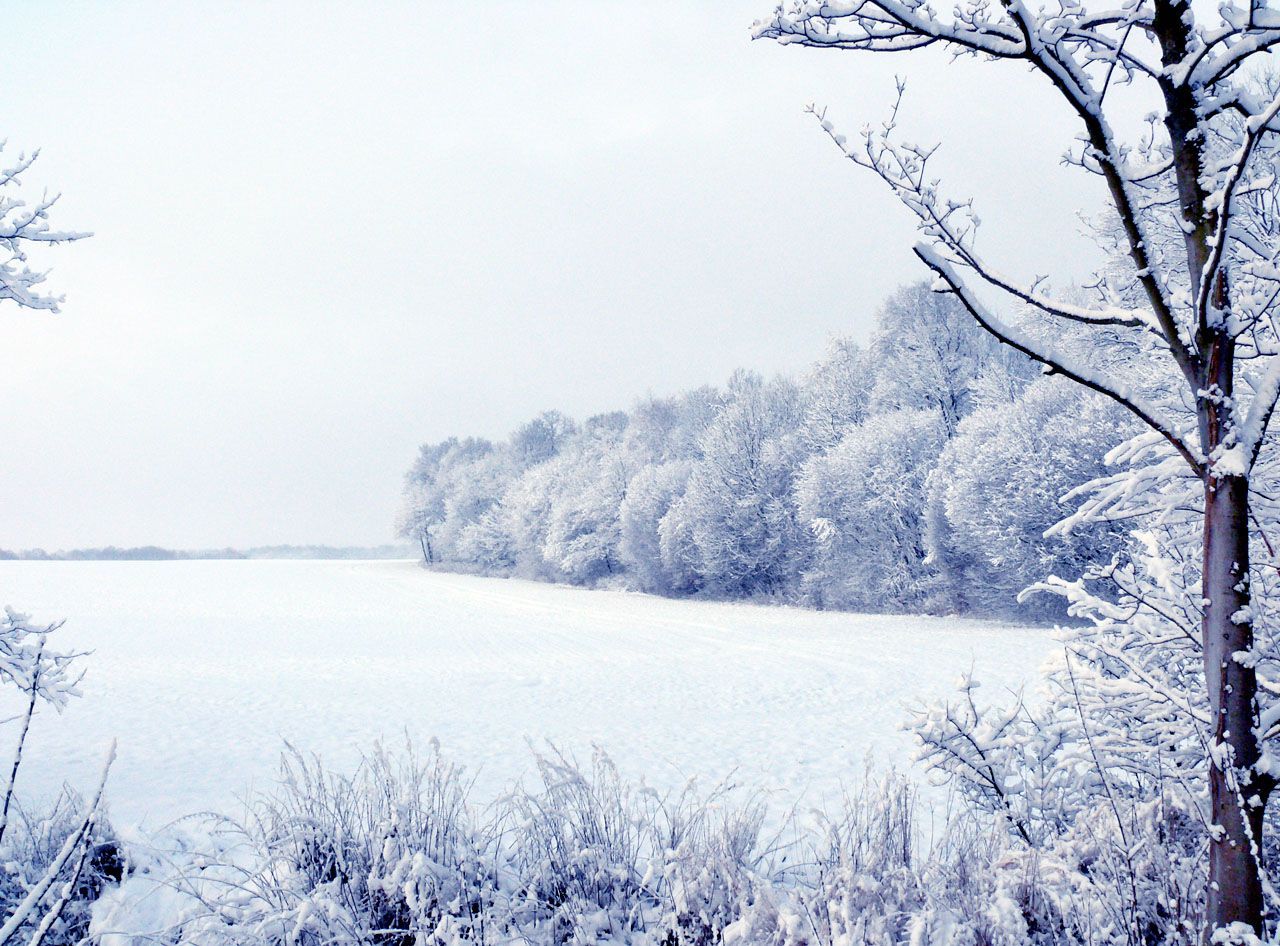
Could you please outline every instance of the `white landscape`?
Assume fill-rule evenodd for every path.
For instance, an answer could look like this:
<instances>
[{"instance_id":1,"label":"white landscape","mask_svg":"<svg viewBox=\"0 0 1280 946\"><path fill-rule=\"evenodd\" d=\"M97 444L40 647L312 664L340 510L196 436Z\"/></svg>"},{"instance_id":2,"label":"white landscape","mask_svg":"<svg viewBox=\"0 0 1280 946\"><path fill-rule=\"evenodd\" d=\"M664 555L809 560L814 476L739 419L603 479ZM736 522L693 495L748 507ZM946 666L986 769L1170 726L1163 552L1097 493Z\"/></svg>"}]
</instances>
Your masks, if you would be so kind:
<instances>
[{"instance_id":1,"label":"white landscape","mask_svg":"<svg viewBox=\"0 0 1280 946\"><path fill-rule=\"evenodd\" d=\"M470 770L478 802L496 797L533 768L528 742L543 750L547 740L589 762L593 743L611 754L624 773L669 792L696 776L709 788L724 779L767 794L774 812L826 803L861 781L865 762L905 768L914 752L914 739L898 729L913 709L953 694L958 677L971 671L993 700L1024 686L1054 647L1047 631L965 619L823 613L777 606L670 600L637 594L576 589L540 583L426 572L412 562L216 561L208 562L0 562L0 589L44 612L57 608L68 622L53 638L62 649L89 650L82 695L61 714L45 711L34 722L26 792L48 796L65 780L89 791L109 740L120 740L108 807L114 823L160 828L174 818L210 809L235 812L252 787L271 791L284 739L346 771L380 739L396 750L407 732L419 745L438 738L445 756Z\"/></svg>"},{"instance_id":2,"label":"white landscape","mask_svg":"<svg viewBox=\"0 0 1280 946\"><path fill-rule=\"evenodd\" d=\"M0 748L0 946L1280 946L1280 158L1280 0L1117 0L716 0L353 3L46 2L5 5L4 127L0 128Z\"/></svg>"}]
</instances>

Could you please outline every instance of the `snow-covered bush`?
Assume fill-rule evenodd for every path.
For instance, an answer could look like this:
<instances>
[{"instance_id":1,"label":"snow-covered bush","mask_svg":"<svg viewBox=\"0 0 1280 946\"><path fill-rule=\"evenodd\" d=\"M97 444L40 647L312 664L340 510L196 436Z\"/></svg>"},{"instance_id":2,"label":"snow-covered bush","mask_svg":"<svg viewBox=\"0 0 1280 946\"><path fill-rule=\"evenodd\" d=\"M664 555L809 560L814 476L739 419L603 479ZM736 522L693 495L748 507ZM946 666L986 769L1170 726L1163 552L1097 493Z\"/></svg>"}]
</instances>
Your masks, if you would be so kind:
<instances>
[{"instance_id":1,"label":"snow-covered bush","mask_svg":"<svg viewBox=\"0 0 1280 946\"><path fill-rule=\"evenodd\" d=\"M137 865L125 883L105 893L94 908L93 934L100 946L142 946L158 940L195 946L409 944L541 944L617 942L649 946L710 946L752 901L756 887L768 879L758 841L762 812L754 806L725 805L724 790L703 797L692 786L670 798L626 781L602 752L586 770L553 750L536 757L538 779L482 811L470 804L461 772L443 761L434 745L425 758L394 761L379 751L348 779L290 751L277 790L254 805L251 817L239 824L211 815L180 826L162 842L136 850Z\"/></svg>"},{"instance_id":2,"label":"snow-covered bush","mask_svg":"<svg viewBox=\"0 0 1280 946\"><path fill-rule=\"evenodd\" d=\"M110 831L102 812L103 789L114 754L113 746L92 800L87 804L67 788L44 813L23 806L15 793L33 720L41 706L61 711L80 691L79 653L54 651L47 640L62 624L36 625L28 616L6 607L0 626L0 682L18 690L23 708L7 721L18 726L13 758L8 766L0 814L0 946L20 938L33 946L80 942L86 923L87 904L97 896L105 877L118 871Z\"/></svg>"},{"instance_id":3,"label":"snow-covered bush","mask_svg":"<svg viewBox=\"0 0 1280 946\"><path fill-rule=\"evenodd\" d=\"M541 783L537 792L520 792L516 797L517 838L514 854L519 881L521 906L529 911L517 921L527 925L551 925L553 941L589 941L598 935L613 938L643 926L647 906L643 857L644 801L622 779L608 757L596 752L591 773L584 773L561 756L538 755L537 761Z\"/></svg>"},{"instance_id":4,"label":"snow-covered bush","mask_svg":"<svg viewBox=\"0 0 1280 946\"><path fill-rule=\"evenodd\" d=\"M1064 943L1192 944L1199 941L1205 882L1204 856L1208 835L1203 817L1186 793L1186 779L1171 765L1160 778L1161 748L1151 745L1148 758L1122 761L1123 750L1100 733L1094 735L1075 700L1081 683L1076 677L1076 690L1034 709L1020 699L1008 706L980 704L975 697L976 681L964 679L957 699L923 712L912 727L922 743L921 758L959 791L976 813L991 815L1006 831L997 856L987 865L988 879L996 896L1016 905L1026 941ZM1074 673L1063 667L1068 687Z\"/></svg>"},{"instance_id":5,"label":"snow-covered bush","mask_svg":"<svg viewBox=\"0 0 1280 946\"><path fill-rule=\"evenodd\" d=\"M520 927L548 929L548 941L586 943L602 938L617 940L644 928L656 904L644 861L646 813L645 799L626 783L608 758L597 751L588 774L561 756L539 755L537 761L541 783L535 792L520 792L515 799L516 837L513 853L519 884L515 921Z\"/></svg>"},{"instance_id":6,"label":"snow-covered bush","mask_svg":"<svg viewBox=\"0 0 1280 946\"><path fill-rule=\"evenodd\" d=\"M23 901L53 873L55 880L14 933L14 942L30 942L41 925L48 925L42 941L47 946L69 946L81 943L88 932L92 905L110 885L122 881L126 868L120 845L106 819L94 817L82 840L75 840L84 830L88 810L85 801L71 789L64 789L48 808L35 809L14 801L0 854L0 918L13 918ZM55 869L60 853L69 843L77 849L74 857Z\"/></svg>"},{"instance_id":7,"label":"snow-covered bush","mask_svg":"<svg viewBox=\"0 0 1280 946\"><path fill-rule=\"evenodd\" d=\"M291 748L284 756L278 789L257 801L243 825L208 815L201 824L137 854L140 866L125 884L103 896L95 908L93 930L103 946L145 942L140 926L162 941L217 946L260 944L393 944L487 942L486 925L497 917L496 838L473 816L462 771L444 761L434 744L422 758L411 749L394 758L379 747L350 777L336 774Z\"/></svg>"},{"instance_id":8,"label":"snow-covered bush","mask_svg":"<svg viewBox=\"0 0 1280 946\"><path fill-rule=\"evenodd\" d=\"M726 928L751 906L763 886L774 876L773 849L762 841L763 807L757 804L737 805L724 785L703 796L691 781L682 792L666 796L626 781L606 754L597 749L587 770L554 750L536 756L539 784L514 796L512 855L518 880L513 899L513 922L534 942L562 943L625 942L702 946L720 942Z\"/></svg>"},{"instance_id":9,"label":"snow-covered bush","mask_svg":"<svg viewBox=\"0 0 1280 946\"><path fill-rule=\"evenodd\" d=\"M330 888L344 913L384 942L404 941L407 930L464 930L482 915L497 883L485 863L492 840L471 822L462 772L444 761L434 746L424 759L410 751L394 760L382 749L372 754L351 779L326 772L321 764L293 753L284 757L284 787L258 813L259 824L274 860L285 860L312 890Z\"/></svg>"},{"instance_id":10,"label":"snow-covered bush","mask_svg":"<svg viewBox=\"0 0 1280 946\"><path fill-rule=\"evenodd\" d=\"M666 796L626 779L599 749L585 767L553 749L535 755L536 777L482 810L467 798L467 781L432 747L425 756L394 759L379 751L351 778L340 777L291 752L279 787L240 825L210 816L179 824L161 842L133 844L130 873L122 884L108 886L93 909L91 934L98 946L150 946L157 942L207 946L385 946L549 946L597 944L648 946L869 946L989 944L993 946L1139 946L1193 943L1203 907L1202 826L1170 797L1113 809L1095 806L1026 840L1008 818L990 817L990 805L932 811L906 776L868 773L835 810L776 819L743 790L722 785L703 793L695 783ZM1013 730L989 741L998 778L1015 771Z\"/></svg>"}]
</instances>

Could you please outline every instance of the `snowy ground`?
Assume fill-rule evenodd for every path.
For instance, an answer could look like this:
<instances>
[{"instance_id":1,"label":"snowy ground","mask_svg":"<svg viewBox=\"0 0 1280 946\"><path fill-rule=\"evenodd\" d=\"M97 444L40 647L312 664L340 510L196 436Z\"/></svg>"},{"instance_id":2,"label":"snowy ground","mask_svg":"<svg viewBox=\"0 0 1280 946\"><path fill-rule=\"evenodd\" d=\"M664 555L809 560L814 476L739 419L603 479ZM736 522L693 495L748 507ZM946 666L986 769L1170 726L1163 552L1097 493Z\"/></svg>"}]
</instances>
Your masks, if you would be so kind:
<instances>
[{"instance_id":1,"label":"snowy ground","mask_svg":"<svg viewBox=\"0 0 1280 946\"><path fill-rule=\"evenodd\" d=\"M693 775L717 779L734 772L736 781L776 793L779 806L815 800L857 778L869 752L880 762L906 762L912 745L897 728L910 704L950 692L959 673L973 667L988 698L1031 677L1053 646L1046 632L966 620L833 614L762 606L681 601L513 581L429 573L402 562L219 561L79 563L0 562L0 598L40 620L67 619L60 646L92 649L83 695L60 719L49 712L35 721L26 792L45 791L63 780L87 787L98 764L98 749L115 735L121 745L110 791L113 819L156 827L176 815L216 807L231 811L249 787L269 785L283 739L344 766L376 738L438 737L448 755L469 765L479 797L492 797L530 768L526 740L550 739L584 757L594 741L607 749L625 772L668 788Z\"/></svg>"}]
</instances>

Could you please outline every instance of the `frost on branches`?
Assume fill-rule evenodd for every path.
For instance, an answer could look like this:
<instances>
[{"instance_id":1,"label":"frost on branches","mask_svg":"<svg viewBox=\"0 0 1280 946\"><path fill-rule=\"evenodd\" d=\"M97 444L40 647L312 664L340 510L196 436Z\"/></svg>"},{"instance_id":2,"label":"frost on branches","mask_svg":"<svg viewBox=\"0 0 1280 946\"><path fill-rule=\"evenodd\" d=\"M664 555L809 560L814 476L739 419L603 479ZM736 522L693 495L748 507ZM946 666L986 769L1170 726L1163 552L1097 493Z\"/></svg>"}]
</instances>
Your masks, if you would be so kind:
<instances>
[{"instance_id":1,"label":"frost on branches","mask_svg":"<svg viewBox=\"0 0 1280 946\"><path fill-rule=\"evenodd\" d=\"M1065 531L1101 516L1142 521L1133 544L1106 567L1094 567L1073 581L1053 577L1030 590L1060 594L1083 625L1059 630L1063 648L1038 699L991 705L981 700L978 680L963 679L958 699L923 711L910 726L921 743L920 757L939 775L954 782L975 806L1002 819L1016 842L1004 868L1054 874L1076 936L1088 929L1110 929L1116 937L1159 942L1195 942L1202 921L1205 852L1214 830L1208 775L1214 757L1213 718L1205 686L1200 558L1202 494L1200 483L1156 433L1147 433L1116 449L1108 459L1122 470L1079 489L1080 510L1056 528ZM1280 645L1264 629L1274 626L1280 579L1269 542L1277 517L1272 499L1280 468L1269 443L1253 473L1259 528L1255 531L1252 619L1258 629L1252 650L1233 655L1254 668L1258 676L1262 770L1275 771L1280 711ZM1251 850L1262 865L1274 863L1276 841L1269 818ZM1238 777L1231 785L1245 810L1262 803ZM1266 910L1273 916L1277 900L1264 871ZM1097 914L1080 915L1087 902Z\"/></svg>"},{"instance_id":2,"label":"frost on branches","mask_svg":"<svg viewBox=\"0 0 1280 946\"><path fill-rule=\"evenodd\" d=\"M25 308L42 309L57 312L62 297L48 294L42 287L46 277L46 272L31 269L27 254L32 245L60 243L81 239L90 235L86 232L57 230L50 227L49 212L59 198L42 192L39 198L27 199L19 196L22 178L39 156L39 151L20 155L0 167L0 300L8 299ZM0 162L3 159L4 142L0 141Z\"/></svg>"},{"instance_id":3,"label":"frost on branches","mask_svg":"<svg viewBox=\"0 0 1280 946\"><path fill-rule=\"evenodd\" d=\"M60 710L66 706L70 698L79 695L78 685L82 675L71 665L80 654L53 652L46 647L48 636L61 627L61 622L47 625L34 624L28 616L6 606L0 626L0 679L28 693L32 693L41 701Z\"/></svg>"},{"instance_id":4,"label":"frost on branches","mask_svg":"<svg viewBox=\"0 0 1280 946\"><path fill-rule=\"evenodd\" d=\"M988 332L1056 373L1115 401L1145 425L1153 437L1131 445L1126 474L1100 486L1082 516L1126 514L1149 518L1146 551L1074 586L1058 585L1095 627L1068 645L1067 678L1080 722L1070 741L1096 757L1100 797L1120 812L1128 778L1141 783L1149 774L1115 746L1134 746L1167 764L1162 777L1187 779L1208 839L1205 938L1232 940L1264 932L1263 815L1278 774L1270 751L1267 573L1267 431L1280 389L1280 343L1273 318L1280 291L1275 203L1275 136L1280 99L1277 83L1259 77L1280 37L1280 15L1259 4L1195 8L1186 0L1129 0L1113 7L1063 0L1035 9L1018 0L972 0L941 10L922 0L836 0L789 4L756 26L756 36L808 47L895 52L935 45L997 63L1011 60L1047 81L1080 130L1066 160L1104 183L1111 213L1110 240L1128 259L1098 275L1084 304L1053 294L1046 279L1019 280L983 257L975 238L980 223L971 202L945 195L929 166L934 149L901 141L895 116L851 142L817 111L822 127L849 159L880 177L917 218L922 238L914 251L936 276L938 290L955 295ZM946 734L986 726L970 703L972 723L953 726L944 719L925 734L940 746L959 745ZM1150 113L1145 126L1128 134L1116 91L1125 86L1126 110L1141 97ZM1082 327L1113 354L1100 362L1079 344ZM1038 331L1001 313L1001 309L1034 312ZM978 741L963 751L985 752L1001 745L997 726L990 746ZM1089 580L1110 582L1112 594L1091 592ZM999 777L987 795L1001 796Z\"/></svg>"}]
</instances>

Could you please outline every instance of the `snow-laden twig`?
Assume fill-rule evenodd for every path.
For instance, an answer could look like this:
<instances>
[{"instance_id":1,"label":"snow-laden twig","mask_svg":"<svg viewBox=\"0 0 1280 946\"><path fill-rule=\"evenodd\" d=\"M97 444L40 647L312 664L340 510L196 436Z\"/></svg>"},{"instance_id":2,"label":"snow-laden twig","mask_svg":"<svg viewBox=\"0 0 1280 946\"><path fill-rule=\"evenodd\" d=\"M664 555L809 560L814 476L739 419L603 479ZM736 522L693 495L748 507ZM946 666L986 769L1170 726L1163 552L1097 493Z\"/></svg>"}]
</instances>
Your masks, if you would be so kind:
<instances>
[{"instance_id":1,"label":"snow-laden twig","mask_svg":"<svg viewBox=\"0 0 1280 946\"><path fill-rule=\"evenodd\" d=\"M24 308L58 312L62 297L44 292L42 288L48 274L30 268L26 249L31 245L52 244L75 241L91 236L89 232L53 229L48 216L58 199L57 195L43 194L32 203L17 195L22 179L36 161L39 151L20 155L12 164L0 170L0 300L7 299ZM0 141L1 152L6 142Z\"/></svg>"}]
</instances>

